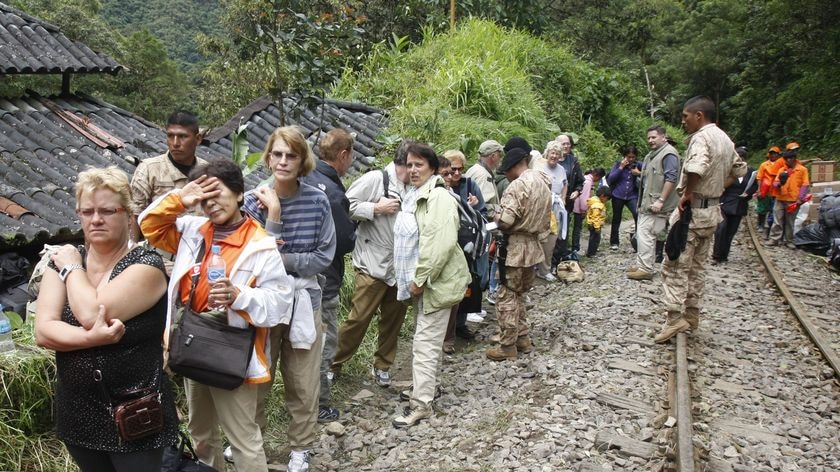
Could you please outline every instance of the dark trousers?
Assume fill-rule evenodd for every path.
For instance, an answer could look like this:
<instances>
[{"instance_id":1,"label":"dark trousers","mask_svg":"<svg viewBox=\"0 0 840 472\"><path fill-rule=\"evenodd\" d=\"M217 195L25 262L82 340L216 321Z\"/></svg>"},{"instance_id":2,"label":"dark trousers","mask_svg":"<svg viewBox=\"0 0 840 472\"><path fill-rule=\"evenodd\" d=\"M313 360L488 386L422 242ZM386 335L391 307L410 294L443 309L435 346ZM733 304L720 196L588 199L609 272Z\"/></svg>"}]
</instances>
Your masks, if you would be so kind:
<instances>
[{"instance_id":1,"label":"dark trousers","mask_svg":"<svg viewBox=\"0 0 840 472\"><path fill-rule=\"evenodd\" d=\"M714 260L723 261L727 261L730 250L732 241L739 228L742 216L734 216L724 215L724 219L716 228L712 255Z\"/></svg>"},{"instance_id":2,"label":"dark trousers","mask_svg":"<svg viewBox=\"0 0 840 472\"><path fill-rule=\"evenodd\" d=\"M468 289L468 293L461 301L458 306L456 327L465 327L467 315L469 313L477 313L481 312L482 306L482 292L480 283L481 281L479 277L475 274L471 274L472 277L470 285Z\"/></svg>"},{"instance_id":3,"label":"dark trousers","mask_svg":"<svg viewBox=\"0 0 840 472\"><path fill-rule=\"evenodd\" d=\"M568 222L567 239L558 238L555 243L552 258L552 267L556 266L561 260L565 260L568 255L573 251L580 251L580 239L584 214L577 214L573 212L574 200L566 205L568 217ZM569 249L569 245L567 240L571 235L571 252Z\"/></svg>"},{"instance_id":4,"label":"dark trousers","mask_svg":"<svg viewBox=\"0 0 840 472\"><path fill-rule=\"evenodd\" d=\"M601 236L601 231L597 230L590 226L589 229L589 240L586 255L590 257L596 255L597 251L600 244Z\"/></svg>"},{"instance_id":5,"label":"dark trousers","mask_svg":"<svg viewBox=\"0 0 840 472\"><path fill-rule=\"evenodd\" d=\"M67 444L66 448L82 472L139 472L160 471L164 447L132 453L115 453L90 449Z\"/></svg>"},{"instance_id":6,"label":"dark trousers","mask_svg":"<svg viewBox=\"0 0 840 472\"><path fill-rule=\"evenodd\" d=\"M614 197L611 198L612 211L612 215L610 239L610 245L620 245L620 227L622 220L624 206L628 208L633 216L634 222L637 221L637 199L635 198L626 200Z\"/></svg>"}]
</instances>

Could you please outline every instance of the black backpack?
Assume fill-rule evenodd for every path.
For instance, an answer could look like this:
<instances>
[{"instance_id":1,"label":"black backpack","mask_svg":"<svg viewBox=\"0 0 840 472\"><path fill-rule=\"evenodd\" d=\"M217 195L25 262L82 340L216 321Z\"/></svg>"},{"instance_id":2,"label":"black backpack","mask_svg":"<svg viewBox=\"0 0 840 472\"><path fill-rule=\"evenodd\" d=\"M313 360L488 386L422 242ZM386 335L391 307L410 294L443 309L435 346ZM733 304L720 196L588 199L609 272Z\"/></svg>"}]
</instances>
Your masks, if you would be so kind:
<instances>
[{"instance_id":1,"label":"black backpack","mask_svg":"<svg viewBox=\"0 0 840 472\"><path fill-rule=\"evenodd\" d=\"M458 243L464 252L470 259L474 265L476 260L487 253L491 238L490 232L486 228L486 220L477 210L473 208L465 201L457 195L452 195L458 201L459 219Z\"/></svg>"}]
</instances>

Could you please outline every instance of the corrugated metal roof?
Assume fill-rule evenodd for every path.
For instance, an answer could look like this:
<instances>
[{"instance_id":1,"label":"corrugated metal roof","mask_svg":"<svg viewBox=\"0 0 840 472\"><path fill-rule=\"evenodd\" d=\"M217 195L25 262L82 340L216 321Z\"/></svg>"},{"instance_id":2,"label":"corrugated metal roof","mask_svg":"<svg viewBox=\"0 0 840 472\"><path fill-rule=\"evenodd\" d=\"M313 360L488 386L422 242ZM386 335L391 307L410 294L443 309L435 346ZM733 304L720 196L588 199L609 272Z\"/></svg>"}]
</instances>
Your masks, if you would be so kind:
<instances>
[{"instance_id":1,"label":"corrugated metal roof","mask_svg":"<svg viewBox=\"0 0 840 472\"><path fill-rule=\"evenodd\" d=\"M75 73L116 73L124 67L107 55L95 52L83 43L70 40L55 26L0 2L0 74L41 74L70 72Z\"/></svg>"},{"instance_id":2,"label":"corrugated metal roof","mask_svg":"<svg viewBox=\"0 0 840 472\"><path fill-rule=\"evenodd\" d=\"M288 97L283 100L287 125L297 125L303 129L316 155L320 158L316 144L321 134L340 127L351 133L355 133L354 154L354 162L348 174L357 175L370 169L374 163L376 154L383 148L382 144L377 141L386 125L386 116L385 111L360 103L332 100L316 100L312 107L300 106L300 98ZM232 151L231 133L235 131L240 123L249 123L247 139L252 152L263 151L271 133L280 125L279 110L270 97L264 95L237 112L226 124L214 130L205 139L205 144L222 155L230 156Z\"/></svg>"},{"instance_id":3,"label":"corrugated metal roof","mask_svg":"<svg viewBox=\"0 0 840 472\"><path fill-rule=\"evenodd\" d=\"M76 96L49 98L30 96L16 99L0 98L0 198L6 205L0 205L0 250L31 244L79 237L80 225L75 211L73 189L78 173L91 166L100 167L115 165L132 175L138 161L167 151L165 132L157 125L119 108L86 96ZM199 147L196 154L206 158L214 153L206 147ZM3 211L4 206L15 211Z\"/></svg>"}]
</instances>

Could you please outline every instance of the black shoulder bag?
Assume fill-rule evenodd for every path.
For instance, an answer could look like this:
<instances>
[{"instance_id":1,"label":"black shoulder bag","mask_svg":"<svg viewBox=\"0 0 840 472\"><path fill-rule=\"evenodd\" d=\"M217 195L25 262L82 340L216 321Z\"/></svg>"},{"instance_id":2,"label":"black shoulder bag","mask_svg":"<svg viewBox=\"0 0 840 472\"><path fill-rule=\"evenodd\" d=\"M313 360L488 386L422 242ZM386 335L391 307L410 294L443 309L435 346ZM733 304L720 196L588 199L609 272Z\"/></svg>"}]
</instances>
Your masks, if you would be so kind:
<instances>
[{"instance_id":1,"label":"black shoulder bag","mask_svg":"<svg viewBox=\"0 0 840 472\"><path fill-rule=\"evenodd\" d=\"M205 385L230 390L239 387L244 381L253 351L256 331L253 327L238 328L195 313L191 307L199 275L196 270L192 277L192 285L188 302L179 320L172 326L169 339L169 368L174 372ZM203 240L195 264L201 263L206 248Z\"/></svg>"}]
</instances>

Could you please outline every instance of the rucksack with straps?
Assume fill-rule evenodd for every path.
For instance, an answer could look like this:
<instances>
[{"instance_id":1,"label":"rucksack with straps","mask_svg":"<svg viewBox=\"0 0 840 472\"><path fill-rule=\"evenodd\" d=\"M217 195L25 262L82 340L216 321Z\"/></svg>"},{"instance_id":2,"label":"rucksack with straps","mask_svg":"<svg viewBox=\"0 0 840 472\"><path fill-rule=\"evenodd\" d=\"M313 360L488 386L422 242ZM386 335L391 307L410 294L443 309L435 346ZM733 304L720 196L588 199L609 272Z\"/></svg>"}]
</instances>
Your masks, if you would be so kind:
<instances>
[{"instance_id":1,"label":"rucksack with straps","mask_svg":"<svg viewBox=\"0 0 840 472\"><path fill-rule=\"evenodd\" d=\"M457 200L458 204L459 218L458 243L466 255L470 257L472 264L471 270L475 270L475 261L488 252L491 238L490 232L486 228L486 220L481 213L472 207L465 201L456 194L452 193L453 197Z\"/></svg>"}]
</instances>

